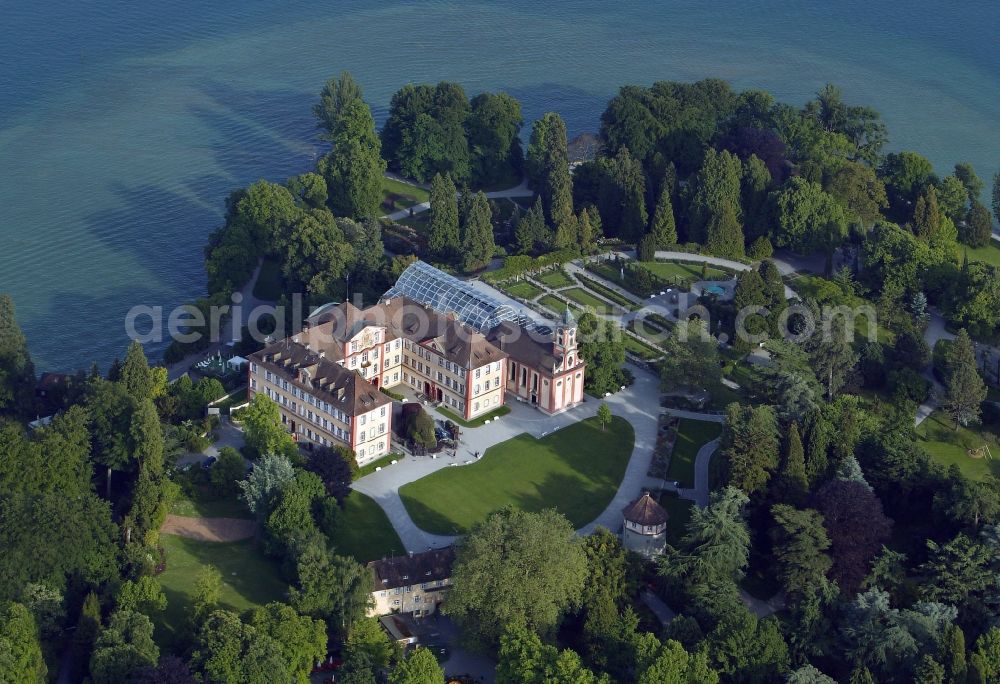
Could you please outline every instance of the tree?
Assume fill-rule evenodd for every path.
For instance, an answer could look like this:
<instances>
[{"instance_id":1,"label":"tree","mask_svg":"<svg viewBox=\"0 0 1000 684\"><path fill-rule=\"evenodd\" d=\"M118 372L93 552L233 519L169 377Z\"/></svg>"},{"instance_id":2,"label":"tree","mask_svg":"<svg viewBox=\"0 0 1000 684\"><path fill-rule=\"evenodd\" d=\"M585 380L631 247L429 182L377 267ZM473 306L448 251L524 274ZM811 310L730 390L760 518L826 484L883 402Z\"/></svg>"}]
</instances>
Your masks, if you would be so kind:
<instances>
[{"instance_id":1,"label":"tree","mask_svg":"<svg viewBox=\"0 0 1000 684\"><path fill-rule=\"evenodd\" d=\"M204 565L199 572L195 579L194 592L192 598L192 611L191 622L196 626L202 623L205 617L216 608L221 599L221 574L214 565Z\"/></svg>"},{"instance_id":2,"label":"tree","mask_svg":"<svg viewBox=\"0 0 1000 684\"><path fill-rule=\"evenodd\" d=\"M814 338L810 351L810 357L817 375L825 382L828 400L832 401L838 392L857 365L858 356L848 338L848 331L836 319L831 317L828 324L824 321L825 330Z\"/></svg>"},{"instance_id":3,"label":"tree","mask_svg":"<svg viewBox=\"0 0 1000 684\"><path fill-rule=\"evenodd\" d=\"M1000 676L1000 627L993 626L976 640L975 649L972 653L970 660L970 681L980 684L980 682L991 682ZM981 678L973 679L973 671Z\"/></svg>"},{"instance_id":4,"label":"tree","mask_svg":"<svg viewBox=\"0 0 1000 684\"><path fill-rule=\"evenodd\" d=\"M539 129L537 138L533 129L532 141L535 147L529 146L529 166L536 175L532 179L541 197L546 218L553 227L567 229L574 223L572 191L572 181L569 170L566 127L564 122L558 114L550 112L545 114L535 127Z\"/></svg>"},{"instance_id":5,"label":"tree","mask_svg":"<svg viewBox=\"0 0 1000 684\"><path fill-rule=\"evenodd\" d=\"M749 500L744 492L730 485L719 491L712 492L708 507L694 508L681 543L680 563L665 557L660 566L661 574L679 573L696 578L698 581L718 579L737 580L741 578L749 558L750 536L744 517L744 509Z\"/></svg>"},{"instance_id":6,"label":"tree","mask_svg":"<svg viewBox=\"0 0 1000 684\"><path fill-rule=\"evenodd\" d=\"M625 241L633 243L637 242L646 231L648 220L645 195L645 175L640 160L633 158L627 147L621 147L614 158L608 161L606 172L602 178L599 193L599 206L603 224Z\"/></svg>"},{"instance_id":7,"label":"tree","mask_svg":"<svg viewBox=\"0 0 1000 684\"><path fill-rule=\"evenodd\" d=\"M289 460L285 456L265 454L246 478L238 483L244 500L251 512L255 514L261 524L266 520L281 491L295 476L294 470Z\"/></svg>"},{"instance_id":8,"label":"tree","mask_svg":"<svg viewBox=\"0 0 1000 684\"><path fill-rule=\"evenodd\" d=\"M785 448L784 462L778 482L781 493L785 500L795 503L803 503L809 492L809 481L806 470L805 461L805 454L797 423L793 421L789 427Z\"/></svg>"},{"instance_id":9,"label":"tree","mask_svg":"<svg viewBox=\"0 0 1000 684\"><path fill-rule=\"evenodd\" d=\"M946 681L951 682L966 682L967 668L965 635L961 627L953 624L948 628L945 639L941 647L941 652L944 662Z\"/></svg>"},{"instance_id":10,"label":"tree","mask_svg":"<svg viewBox=\"0 0 1000 684\"><path fill-rule=\"evenodd\" d=\"M536 198L534 205L519 219L515 228L515 240L519 254L528 254L534 251L537 246L547 246L549 242L549 235L544 222L544 214L540 198Z\"/></svg>"},{"instance_id":11,"label":"tree","mask_svg":"<svg viewBox=\"0 0 1000 684\"><path fill-rule=\"evenodd\" d=\"M228 611L216 610L211 613L199 629L190 661L192 668L202 675L203 680L228 684L236 684L240 682L287 682L294 681L282 653L281 645L268 635L260 633L250 625L244 624L236 614Z\"/></svg>"},{"instance_id":12,"label":"tree","mask_svg":"<svg viewBox=\"0 0 1000 684\"><path fill-rule=\"evenodd\" d=\"M382 182L386 164L381 155L381 143L375 131L375 124L369 107L359 98L346 102L337 114L337 122L331 133L332 151L321 160L317 168L327 181L329 206L337 215L360 218L377 216L382 199Z\"/></svg>"},{"instance_id":13,"label":"tree","mask_svg":"<svg viewBox=\"0 0 1000 684\"><path fill-rule=\"evenodd\" d=\"M373 589L371 572L351 557L336 555L327 548L326 540L318 536L301 543L296 560L296 586L290 590L291 605L300 613L324 619L329 626L339 634L352 633L356 624L364 618L370 602Z\"/></svg>"},{"instance_id":14,"label":"tree","mask_svg":"<svg viewBox=\"0 0 1000 684\"><path fill-rule=\"evenodd\" d=\"M955 175L962 183L968 194L970 202L974 200L978 201L986 184L979 178L971 164L967 162L960 162L955 165L954 170Z\"/></svg>"},{"instance_id":15,"label":"tree","mask_svg":"<svg viewBox=\"0 0 1000 684\"><path fill-rule=\"evenodd\" d=\"M663 343L668 353L661 363L661 387L666 391L686 390L691 391L703 390L714 386L721 380L722 370L719 364L719 348L717 340L706 332L703 322L694 319L679 322L677 328L678 334L669 336Z\"/></svg>"},{"instance_id":16,"label":"tree","mask_svg":"<svg viewBox=\"0 0 1000 684\"><path fill-rule=\"evenodd\" d=\"M830 480L816 492L814 504L822 516L830 541L830 552L833 562L831 576L838 584L846 597L853 596L868 572L870 563L889 536L892 521L884 515L879 498L861 483L842 480Z\"/></svg>"},{"instance_id":17,"label":"tree","mask_svg":"<svg viewBox=\"0 0 1000 684\"><path fill-rule=\"evenodd\" d=\"M992 202L993 214L1000 217L1000 172L994 173L992 192Z\"/></svg>"},{"instance_id":18,"label":"tree","mask_svg":"<svg viewBox=\"0 0 1000 684\"><path fill-rule=\"evenodd\" d=\"M247 622L255 631L259 638L263 636L271 639L277 644L292 681L307 684L310 680L309 676L314 664L324 658L327 652L327 642L326 627L323 621L300 615L288 605L278 602L273 602L250 611Z\"/></svg>"},{"instance_id":19,"label":"tree","mask_svg":"<svg viewBox=\"0 0 1000 684\"><path fill-rule=\"evenodd\" d=\"M616 392L625 382L625 375L622 367L625 361L624 346L621 342L622 333L616 324L598 318L590 312L585 312L579 317L578 326L579 354L587 362L586 388L589 393L595 396L601 396L608 392Z\"/></svg>"},{"instance_id":20,"label":"tree","mask_svg":"<svg viewBox=\"0 0 1000 684\"><path fill-rule=\"evenodd\" d=\"M847 232L847 223L843 208L833 197L822 190L821 186L799 177L792 177L784 187L772 195L774 201L776 229L772 237L775 246L788 248L799 253L810 253L820 250L830 251L842 242Z\"/></svg>"},{"instance_id":21,"label":"tree","mask_svg":"<svg viewBox=\"0 0 1000 684\"><path fill-rule=\"evenodd\" d=\"M436 446L437 442L434 422L427 412L421 408L412 418L406 427L406 437L415 444L426 449L432 449Z\"/></svg>"},{"instance_id":22,"label":"tree","mask_svg":"<svg viewBox=\"0 0 1000 684\"><path fill-rule=\"evenodd\" d=\"M0 606L0 681L9 682L24 682L28 684L44 684L47 680L47 671L40 644L38 628L33 617L28 609L20 603L8 603L4 606Z\"/></svg>"},{"instance_id":23,"label":"tree","mask_svg":"<svg viewBox=\"0 0 1000 684\"><path fill-rule=\"evenodd\" d=\"M606 429L607 425L611 422L612 418L611 410L606 403L602 402L599 406L597 412L597 417L602 427L602 431Z\"/></svg>"},{"instance_id":24,"label":"tree","mask_svg":"<svg viewBox=\"0 0 1000 684\"><path fill-rule=\"evenodd\" d=\"M488 185L514 177L520 173L523 160L519 132L523 123L520 103L508 94L502 93L481 93L471 100L471 112L466 122L469 149L472 160L472 180L477 185Z\"/></svg>"},{"instance_id":25,"label":"tree","mask_svg":"<svg viewBox=\"0 0 1000 684\"><path fill-rule=\"evenodd\" d=\"M0 413L10 413L16 415L32 415L34 404L34 387L35 383L34 368L28 351L26 339L17 322L12 298L7 293L0 293Z\"/></svg>"},{"instance_id":26,"label":"tree","mask_svg":"<svg viewBox=\"0 0 1000 684\"><path fill-rule=\"evenodd\" d=\"M744 608L725 617L707 637L712 665L722 674L730 677L732 681L750 682L761 684L772 681L787 670L789 662L787 647L776 620L773 616L761 620Z\"/></svg>"},{"instance_id":27,"label":"tree","mask_svg":"<svg viewBox=\"0 0 1000 684\"><path fill-rule=\"evenodd\" d=\"M726 422L722 437L721 453L727 465L727 483L742 490L749 495L764 489L778 465L779 446L776 418L772 409L768 406L753 407L734 403L727 407Z\"/></svg>"},{"instance_id":28,"label":"tree","mask_svg":"<svg viewBox=\"0 0 1000 684\"><path fill-rule=\"evenodd\" d=\"M345 110L352 103L362 101L362 89L354 80L350 73L345 70L338 77L329 79L321 90L319 102L313 106L313 112L317 120L317 126L327 132L325 137L332 137L332 133L336 130Z\"/></svg>"},{"instance_id":29,"label":"tree","mask_svg":"<svg viewBox=\"0 0 1000 684\"><path fill-rule=\"evenodd\" d=\"M928 242L937 235L941 229L941 223L942 219L938 202L936 188L932 185L928 185L917 201L914 210L914 231L916 236Z\"/></svg>"},{"instance_id":30,"label":"tree","mask_svg":"<svg viewBox=\"0 0 1000 684\"><path fill-rule=\"evenodd\" d=\"M585 668L575 652L568 649L560 651L555 647L543 643L537 634L521 625L515 624L505 631L500 641L496 679L497 684L598 684L598 679L593 673Z\"/></svg>"},{"instance_id":31,"label":"tree","mask_svg":"<svg viewBox=\"0 0 1000 684\"><path fill-rule=\"evenodd\" d=\"M769 227L768 222L769 217L768 192L772 183L772 176L766 165L757 155L753 154L744 162L741 179L741 198L744 220L744 231L748 240L754 239L758 240L767 236Z\"/></svg>"},{"instance_id":32,"label":"tree","mask_svg":"<svg viewBox=\"0 0 1000 684\"><path fill-rule=\"evenodd\" d=\"M305 465L305 469L319 476L323 483L327 495L335 498L342 507L351 490L350 485L353 479L354 471L357 467L354 455L347 449L340 447L320 447L313 450ZM217 468L219 463L212 469Z\"/></svg>"},{"instance_id":33,"label":"tree","mask_svg":"<svg viewBox=\"0 0 1000 684\"><path fill-rule=\"evenodd\" d=\"M313 511L316 507L316 503L324 497L325 491L322 480L316 474L303 470L296 470L293 479L284 484L275 498L265 526L265 549L269 554L279 557L289 555L289 551L315 534L317 530L313 517Z\"/></svg>"},{"instance_id":34,"label":"tree","mask_svg":"<svg viewBox=\"0 0 1000 684\"><path fill-rule=\"evenodd\" d=\"M159 582L152 577L145 575L135 580L126 580L119 589L115 601L117 610L122 610L142 613L147 615L164 610L167 604L166 596Z\"/></svg>"},{"instance_id":35,"label":"tree","mask_svg":"<svg viewBox=\"0 0 1000 684\"><path fill-rule=\"evenodd\" d=\"M361 660L373 668L378 669L386 668L397 654L396 645L389 640L388 636L376 618L366 618L358 619L351 628L345 644L348 656L361 656ZM365 573L370 575L366 568Z\"/></svg>"},{"instance_id":36,"label":"tree","mask_svg":"<svg viewBox=\"0 0 1000 684\"><path fill-rule=\"evenodd\" d=\"M653 236L655 249L662 250L678 242L678 238L674 213L671 200L671 189L664 184L656 204L649 229L649 234Z\"/></svg>"},{"instance_id":37,"label":"tree","mask_svg":"<svg viewBox=\"0 0 1000 684\"><path fill-rule=\"evenodd\" d=\"M824 177L823 189L832 196L843 206L849 217L863 228L868 228L881 218L881 211L889 205L884 183L877 177L871 166L860 163L844 161L834 172Z\"/></svg>"},{"instance_id":38,"label":"tree","mask_svg":"<svg viewBox=\"0 0 1000 684\"><path fill-rule=\"evenodd\" d=\"M436 684L444 682L444 671L438 663L433 653L427 648L415 648L408 657L402 658L389 676L389 684Z\"/></svg>"},{"instance_id":39,"label":"tree","mask_svg":"<svg viewBox=\"0 0 1000 684\"><path fill-rule=\"evenodd\" d=\"M152 375L141 344L136 341L132 341L127 351L121 370L120 381L125 387L129 395L137 402L153 398Z\"/></svg>"},{"instance_id":40,"label":"tree","mask_svg":"<svg viewBox=\"0 0 1000 684\"><path fill-rule=\"evenodd\" d=\"M453 586L443 610L484 644L497 644L506 628L519 624L545 633L552 633L564 612L578 605L587 575L586 556L572 526L566 518L552 510L530 513L506 507L492 514L469 534L459 547L452 575Z\"/></svg>"},{"instance_id":41,"label":"tree","mask_svg":"<svg viewBox=\"0 0 1000 684\"><path fill-rule=\"evenodd\" d=\"M153 624L146 615L126 610L120 610L111 615L107 627L98 635L90 663L91 680L96 684L117 684L129 680L132 675L142 668L155 665L159 656L159 649L153 639Z\"/></svg>"},{"instance_id":42,"label":"tree","mask_svg":"<svg viewBox=\"0 0 1000 684\"><path fill-rule=\"evenodd\" d=\"M263 394L257 392L247 407L240 411L239 418L243 424L246 444L260 456L275 455L283 455L296 450L291 436L282 424L280 412L276 403Z\"/></svg>"},{"instance_id":43,"label":"tree","mask_svg":"<svg viewBox=\"0 0 1000 684\"><path fill-rule=\"evenodd\" d=\"M992 220L989 210L983 205L977 201L973 201L965 220L964 225L959 232L960 241L974 248L980 248L989 245L992 238Z\"/></svg>"},{"instance_id":44,"label":"tree","mask_svg":"<svg viewBox=\"0 0 1000 684\"><path fill-rule=\"evenodd\" d=\"M457 190L449 175L442 176L436 173L431 183L430 198L430 217L428 233L428 248L432 255L448 262L458 254L460 247L458 207L457 202Z\"/></svg>"},{"instance_id":45,"label":"tree","mask_svg":"<svg viewBox=\"0 0 1000 684\"><path fill-rule=\"evenodd\" d=\"M717 152L709 148L696 178L694 195L691 202L689 232L689 238L705 244L713 254L729 258L743 256L744 249L740 207L742 166L738 158L727 151Z\"/></svg>"},{"instance_id":46,"label":"tree","mask_svg":"<svg viewBox=\"0 0 1000 684\"><path fill-rule=\"evenodd\" d=\"M975 350L967 332L963 327L955 338L949 349L947 365L948 369L944 407L955 422L956 431L959 425L966 426L980 417L980 406L987 394L987 389L977 371Z\"/></svg>"},{"instance_id":47,"label":"tree","mask_svg":"<svg viewBox=\"0 0 1000 684\"><path fill-rule=\"evenodd\" d=\"M346 239L338 224L330 213L316 211L302 216L293 223L288 246L284 253L282 271L286 279L302 285L307 292L315 296L330 296L335 292L340 292L339 285L355 258L352 246Z\"/></svg>"},{"instance_id":48,"label":"tree","mask_svg":"<svg viewBox=\"0 0 1000 684\"><path fill-rule=\"evenodd\" d=\"M247 466L241 454L234 447L223 447L219 452L218 460L211 468L209 476L213 488L220 497L233 497L240 491L238 482L245 476Z\"/></svg>"},{"instance_id":49,"label":"tree","mask_svg":"<svg viewBox=\"0 0 1000 684\"><path fill-rule=\"evenodd\" d=\"M458 182L467 180L470 174L470 161L469 142L466 136L466 124L470 115L470 105L462 87L454 83L443 82L433 86L426 84L414 85L408 84L394 94L390 106L389 116L381 133L383 152L390 167L409 177L425 182L438 173L448 174Z\"/></svg>"},{"instance_id":50,"label":"tree","mask_svg":"<svg viewBox=\"0 0 1000 684\"><path fill-rule=\"evenodd\" d=\"M894 208L903 215L909 214L905 207L911 206L925 185L933 179L933 167L930 161L917 153L909 151L887 154L880 167L879 171L886 184L889 197Z\"/></svg>"},{"instance_id":51,"label":"tree","mask_svg":"<svg viewBox=\"0 0 1000 684\"><path fill-rule=\"evenodd\" d=\"M179 656L165 655L160 658L156 666L148 666L138 669L130 680L130 684L198 684L187 665Z\"/></svg>"},{"instance_id":52,"label":"tree","mask_svg":"<svg viewBox=\"0 0 1000 684\"><path fill-rule=\"evenodd\" d=\"M598 234L593 225L589 210L585 207L581 211L577 219L578 238L577 243L582 253L587 254L593 253L597 247L597 242Z\"/></svg>"},{"instance_id":53,"label":"tree","mask_svg":"<svg viewBox=\"0 0 1000 684\"><path fill-rule=\"evenodd\" d=\"M788 596L796 600L811 587L817 586L824 580L831 567L831 561L826 551L831 545L820 514L812 509L800 510L782 503L771 508L774 525L770 531L779 577Z\"/></svg>"},{"instance_id":54,"label":"tree","mask_svg":"<svg viewBox=\"0 0 1000 684\"><path fill-rule=\"evenodd\" d=\"M493 232L492 215L487 198L483 192L478 192L474 197L470 211L465 223L462 245L463 270L470 272L481 270L487 266L492 259L496 249Z\"/></svg>"}]
</instances>

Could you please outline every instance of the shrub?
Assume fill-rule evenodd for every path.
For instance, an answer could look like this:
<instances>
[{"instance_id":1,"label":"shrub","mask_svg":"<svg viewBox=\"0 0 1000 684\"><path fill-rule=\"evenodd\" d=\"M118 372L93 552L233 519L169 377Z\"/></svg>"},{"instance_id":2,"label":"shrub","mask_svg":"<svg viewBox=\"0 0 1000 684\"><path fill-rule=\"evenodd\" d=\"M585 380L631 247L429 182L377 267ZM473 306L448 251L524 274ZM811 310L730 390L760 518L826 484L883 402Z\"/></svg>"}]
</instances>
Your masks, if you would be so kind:
<instances>
[{"instance_id":1,"label":"shrub","mask_svg":"<svg viewBox=\"0 0 1000 684\"><path fill-rule=\"evenodd\" d=\"M769 239L765 236L761 236L754 241L750 246L748 250L747 256L754 260L761 260L769 258L773 255L773 247Z\"/></svg>"}]
</instances>

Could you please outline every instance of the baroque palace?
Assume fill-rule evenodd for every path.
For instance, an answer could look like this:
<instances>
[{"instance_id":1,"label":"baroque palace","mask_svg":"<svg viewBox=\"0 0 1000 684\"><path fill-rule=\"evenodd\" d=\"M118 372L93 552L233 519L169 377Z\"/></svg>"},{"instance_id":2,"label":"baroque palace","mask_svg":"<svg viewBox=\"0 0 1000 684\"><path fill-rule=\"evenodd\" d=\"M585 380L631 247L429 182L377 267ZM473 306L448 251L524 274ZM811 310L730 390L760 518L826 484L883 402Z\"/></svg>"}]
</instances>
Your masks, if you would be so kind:
<instances>
[{"instance_id":1,"label":"baroque palace","mask_svg":"<svg viewBox=\"0 0 1000 684\"><path fill-rule=\"evenodd\" d=\"M419 261L409 266L379 302L363 310L348 302L323 307L312 314L302 332L272 344L249 357L249 396L262 392L278 404L285 425L301 443L351 448L361 466L391 451L392 399L379 389L404 385L416 394L469 419L494 411L512 397L548 413L557 413L583 401L585 363L578 353L575 322L568 310L554 327L542 326L472 285Z\"/></svg>"}]
</instances>

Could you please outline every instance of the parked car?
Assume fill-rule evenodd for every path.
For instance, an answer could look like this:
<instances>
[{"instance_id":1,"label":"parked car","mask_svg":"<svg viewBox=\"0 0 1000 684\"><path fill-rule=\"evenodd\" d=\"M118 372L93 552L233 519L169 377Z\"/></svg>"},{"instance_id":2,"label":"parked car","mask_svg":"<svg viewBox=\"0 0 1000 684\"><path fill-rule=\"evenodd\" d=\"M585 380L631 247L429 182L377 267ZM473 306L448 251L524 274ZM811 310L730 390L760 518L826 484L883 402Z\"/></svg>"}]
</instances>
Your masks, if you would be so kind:
<instances>
[{"instance_id":1,"label":"parked car","mask_svg":"<svg viewBox=\"0 0 1000 684\"><path fill-rule=\"evenodd\" d=\"M215 456L210 456L202 462L202 467L206 469L210 469L217 461L219 459Z\"/></svg>"}]
</instances>

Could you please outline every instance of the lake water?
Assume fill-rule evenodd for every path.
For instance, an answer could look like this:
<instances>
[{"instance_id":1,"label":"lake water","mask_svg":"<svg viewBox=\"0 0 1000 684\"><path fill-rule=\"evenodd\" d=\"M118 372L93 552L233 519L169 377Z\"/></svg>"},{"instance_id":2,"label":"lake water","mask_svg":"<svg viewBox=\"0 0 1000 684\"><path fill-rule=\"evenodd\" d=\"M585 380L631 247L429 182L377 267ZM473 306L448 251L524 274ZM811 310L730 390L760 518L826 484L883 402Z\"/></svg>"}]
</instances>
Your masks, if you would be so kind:
<instances>
[{"instance_id":1,"label":"lake water","mask_svg":"<svg viewBox=\"0 0 1000 684\"><path fill-rule=\"evenodd\" d=\"M882 112L890 128L891 148L922 150L943 174L958 160L970 160L985 180L1000 166L1000 45L994 36L1000 23L1000 4L977 1L952 5L926 0L886 3L855 0L616 2L531 2L487 3L452 0L414 0L409 2L191 1L144 3L105 0L47 3L6 0L0 48L0 291L12 292L38 368L64 371L109 361L125 348L124 315L135 303L170 307L204 293L202 250L207 234L220 224L226 193L262 177L279 181L311 167L323 148L315 139L310 107L325 78L347 68L361 84L381 123L393 91L407 82L459 80L470 93L503 88L521 100L527 120L553 109L565 116L571 135L594 130L607 99L622 84L721 77L740 88L759 87L799 105L827 81L841 85L849 102L868 103Z\"/></svg>"}]
</instances>

